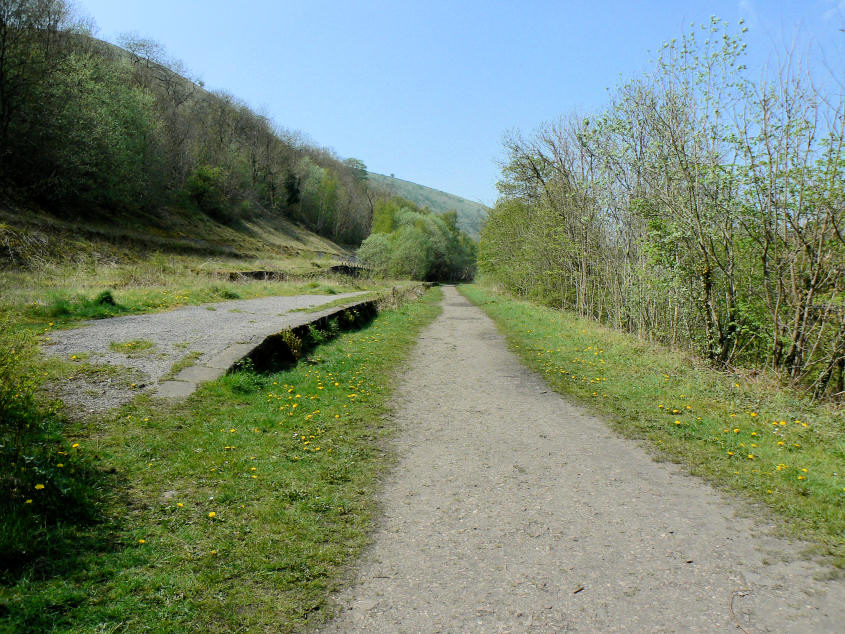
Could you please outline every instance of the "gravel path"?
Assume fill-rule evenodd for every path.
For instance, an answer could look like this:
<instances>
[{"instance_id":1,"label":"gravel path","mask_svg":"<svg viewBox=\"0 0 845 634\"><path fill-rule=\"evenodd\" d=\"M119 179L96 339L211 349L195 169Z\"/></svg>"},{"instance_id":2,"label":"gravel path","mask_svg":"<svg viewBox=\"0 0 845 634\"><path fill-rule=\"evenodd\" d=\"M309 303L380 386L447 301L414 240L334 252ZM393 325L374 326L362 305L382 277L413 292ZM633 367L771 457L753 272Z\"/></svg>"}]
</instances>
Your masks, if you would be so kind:
<instances>
[{"instance_id":1,"label":"gravel path","mask_svg":"<svg viewBox=\"0 0 845 634\"><path fill-rule=\"evenodd\" d=\"M285 296L221 302L182 308L165 312L112 318L87 322L86 326L76 329L51 332L51 345L45 346L45 353L69 359L75 355L86 362L106 367L122 367L126 372L80 372L71 380L56 386L57 395L68 404L71 412L80 415L106 410L127 403L141 390L154 391L160 380L168 374L175 363L188 357L196 364L201 364L234 344L258 341L289 326L302 313L289 313L296 309L316 307L334 300L353 297L363 293L355 292L346 294ZM125 343L134 340L150 341L154 346L145 350L122 352L112 349L112 343Z\"/></svg>"},{"instance_id":2,"label":"gravel path","mask_svg":"<svg viewBox=\"0 0 845 634\"><path fill-rule=\"evenodd\" d=\"M845 583L823 579L825 569L800 556L800 546L769 535L771 527L748 518L756 509L725 496L671 464L654 462L638 444L615 436L602 422L555 394L509 352L491 320L447 286L443 315L424 332L394 404L402 433L396 442L399 461L380 494L383 518L354 583L338 596L338 618L324 629L329 632L485 632L537 631L638 632L665 631L738 632L733 615L750 632L840 632L845 630Z\"/></svg>"}]
</instances>

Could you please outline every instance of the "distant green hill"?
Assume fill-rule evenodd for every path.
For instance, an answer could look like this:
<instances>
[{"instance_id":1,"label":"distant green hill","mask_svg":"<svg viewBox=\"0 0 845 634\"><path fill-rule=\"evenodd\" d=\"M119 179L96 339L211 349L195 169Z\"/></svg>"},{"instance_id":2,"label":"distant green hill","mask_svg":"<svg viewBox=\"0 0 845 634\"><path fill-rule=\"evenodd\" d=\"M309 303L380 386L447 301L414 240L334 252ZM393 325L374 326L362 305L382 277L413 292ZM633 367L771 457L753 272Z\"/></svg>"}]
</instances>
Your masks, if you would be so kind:
<instances>
[{"instance_id":1,"label":"distant green hill","mask_svg":"<svg viewBox=\"0 0 845 634\"><path fill-rule=\"evenodd\" d=\"M487 218L488 209L485 205L428 187L393 177L375 173L369 172L368 177L371 183L394 195L402 197L418 205L429 208L432 212L441 213L454 210L458 215L458 226L474 239L478 239L483 221Z\"/></svg>"}]
</instances>

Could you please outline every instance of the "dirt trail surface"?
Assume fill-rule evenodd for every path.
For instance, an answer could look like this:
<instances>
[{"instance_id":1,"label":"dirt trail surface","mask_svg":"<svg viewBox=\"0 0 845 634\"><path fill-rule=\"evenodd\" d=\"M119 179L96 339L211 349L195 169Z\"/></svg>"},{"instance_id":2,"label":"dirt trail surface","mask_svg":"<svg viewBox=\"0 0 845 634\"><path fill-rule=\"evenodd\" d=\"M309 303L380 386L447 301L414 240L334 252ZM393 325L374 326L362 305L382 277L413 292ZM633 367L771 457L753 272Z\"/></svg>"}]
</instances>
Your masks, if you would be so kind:
<instances>
[{"instance_id":1,"label":"dirt trail surface","mask_svg":"<svg viewBox=\"0 0 845 634\"><path fill-rule=\"evenodd\" d=\"M617 437L599 420L561 398L516 361L490 319L447 286L443 315L424 332L394 405L401 432L395 446L399 460L381 491L382 519L354 583L338 596L338 618L324 628L326 632L523 632L531 631L640 632L663 631L738 632L734 618L749 632L841 632L845 627L845 583L821 579L827 570L801 557L800 545L770 536L771 527L748 518L755 511L727 498L674 465L654 462L637 443Z\"/></svg>"},{"instance_id":2,"label":"dirt trail surface","mask_svg":"<svg viewBox=\"0 0 845 634\"><path fill-rule=\"evenodd\" d=\"M80 371L73 379L55 387L58 394L77 415L106 410L129 402L141 389L156 393L159 383L172 374L174 364L182 360L186 368L181 372L196 375L190 379L207 380L202 375L202 366L229 350L235 356L265 338L301 320L302 313L289 311L319 306L338 299L351 298L363 293L354 292L345 294L284 296L222 302L187 307L160 313L119 317L88 322L82 329L52 331L50 345L44 347L46 353L69 359L76 355L79 359L103 368L118 367L127 370L121 373ZM146 349L135 349L121 344L138 340L154 344Z\"/></svg>"}]
</instances>

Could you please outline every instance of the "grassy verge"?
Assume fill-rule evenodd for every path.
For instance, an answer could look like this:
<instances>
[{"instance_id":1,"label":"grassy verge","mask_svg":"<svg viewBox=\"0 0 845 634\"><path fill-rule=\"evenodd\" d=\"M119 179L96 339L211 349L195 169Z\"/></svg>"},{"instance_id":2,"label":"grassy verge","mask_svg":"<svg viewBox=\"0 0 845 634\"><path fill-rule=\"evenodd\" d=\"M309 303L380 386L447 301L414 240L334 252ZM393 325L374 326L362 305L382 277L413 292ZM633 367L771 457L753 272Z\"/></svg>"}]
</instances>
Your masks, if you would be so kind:
<instances>
[{"instance_id":1,"label":"grassy verge","mask_svg":"<svg viewBox=\"0 0 845 634\"><path fill-rule=\"evenodd\" d=\"M0 283L8 283L8 288L14 291L4 298L2 307L17 315L20 321L35 327L71 325L79 320L106 318L119 315L144 313L235 299L249 299L268 296L284 296L310 294L331 295L348 292L381 288L387 285L378 281L346 279L338 277L306 281L263 281L235 282L217 279L185 270L177 272L163 279L149 278L145 281L102 289L110 280L92 280L82 283L69 280L54 285L43 279L38 279L29 274L0 272Z\"/></svg>"},{"instance_id":2,"label":"grassy verge","mask_svg":"<svg viewBox=\"0 0 845 634\"><path fill-rule=\"evenodd\" d=\"M325 601L367 539L377 478L387 462L383 441L392 430L384 417L397 370L422 328L438 314L440 290L432 289L420 300L383 313L361 331L344 334L312 351L295 368L273 374L238 371L204 386L186 401L168 406L141 398L109 419L86 423L70 430L66 453L103 473L98 520L54 526L28 547L26 559L0 576L0 630L54 631L289 631L325 618ZM53 489L53 483L45 479L44 488L26 494L31 498ZM64 539L53 538L60 529Z\"/></svg>"},{"instance_id":3,"label":"grassy verge","mask_svg":"<svg viewBox=\"0 0 845 634\"><path fill-rule=\"evenodd\" d=\"M607 416L617 430L630 437L644 439L666 457L685 465L691 472L733 490L740 491L764 503L787 521L794 534L820 545L839 567L845 566L845 434L842 411L803 398L762 379L740 379L715 372L701 362L563 312L520 301L476 285L459 287L463 294L486 311L506 334L511 347L557 391L574 397Z\"/></svg>"}]
</instances>

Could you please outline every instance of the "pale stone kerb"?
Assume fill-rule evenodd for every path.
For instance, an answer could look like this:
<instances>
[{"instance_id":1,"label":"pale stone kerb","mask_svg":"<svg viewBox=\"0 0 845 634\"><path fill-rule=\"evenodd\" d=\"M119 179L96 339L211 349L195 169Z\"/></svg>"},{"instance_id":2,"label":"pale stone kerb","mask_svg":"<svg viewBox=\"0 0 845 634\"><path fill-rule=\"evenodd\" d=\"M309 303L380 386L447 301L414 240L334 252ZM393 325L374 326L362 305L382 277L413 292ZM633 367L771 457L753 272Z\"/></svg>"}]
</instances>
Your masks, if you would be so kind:
<instances>
[{"instance_id":1,"label":"pale stone kerb","mask_svg":"<svg viewBox=\"0 0 845 634\"><path fill-rule=\"evenodd\" d=\"M359 328L373 319L378 313L377 300L367 300L345 306L337 307L314 313L285 329L266 338L241 359L241 362L248 360L257 371L270 371L292 366L309 350L321 342L314 340L312 329L325 333L327 339L332 338L336 333ZM337 330L332 327L332 320L336 320Z\"/></svg>"},{"instance_id":2,"label":"pale stone kerb","mask_svg":"<svg viewBox=\"0 0 845 634\"><path fill-rule=\"evenodd\" d=\"M184 398L188 396L194 392L197 386L196 384L183 381L171 380L163 383L158 386L155 395L161 398L175 399Z\"/></svg>"},{"instance_id":3,"label":"pale stone kerb","mask_svg":"<svg viewBox=\"0 0 845 634\"><path fill-rule=\"evenodd\" d=\"M194 392L201 383L216 380L248 359L256 369L263 371L294 364L305 351L312 346L311 337L312 327L331 336L330 324L333 319L337 319L339 332L359 327L373 318L378 312L375 300L364 300L345 306L335 307L303 315L284 330L259 339L252 343L233 343L201 363L183 369L172 379L158 385L154 396L171 399L185 398ZM295 350L291 349L291 340L303 344Z\"/></svg>"}]
</instances>

